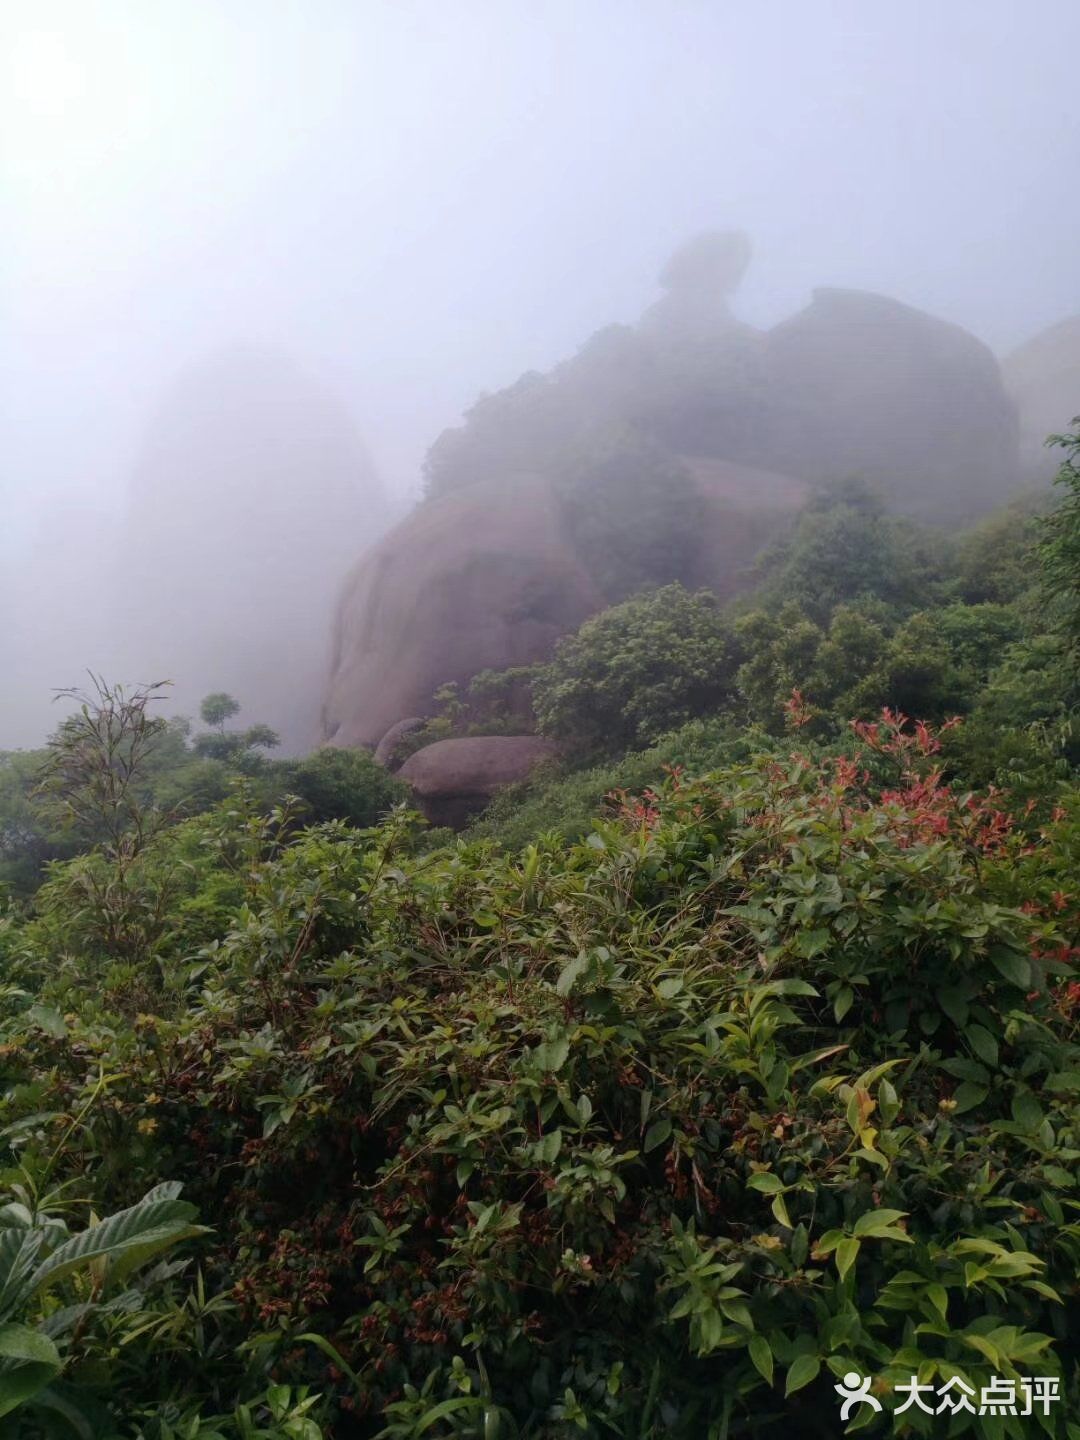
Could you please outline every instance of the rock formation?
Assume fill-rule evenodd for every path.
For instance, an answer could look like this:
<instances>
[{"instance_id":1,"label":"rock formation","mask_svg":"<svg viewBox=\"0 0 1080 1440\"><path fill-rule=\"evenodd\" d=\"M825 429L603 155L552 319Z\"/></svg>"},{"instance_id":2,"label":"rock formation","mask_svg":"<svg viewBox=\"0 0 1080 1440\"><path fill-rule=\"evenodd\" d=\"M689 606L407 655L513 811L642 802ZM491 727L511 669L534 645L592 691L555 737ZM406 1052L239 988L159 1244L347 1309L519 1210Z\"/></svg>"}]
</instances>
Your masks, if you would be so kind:
<instances>
[{"instance_id":1,"label":"rock formation","mask_svg":"<svg viewBox=\"0 0 1080 1440\"><path fill-rule=\"evenodd\" d=\"M1076 315L1043 331L1010 354L1001 364L1006 386L1018 409L1020 424L1020 459L1022 474L1027 480L1044 480L1052 478L1060 464L1058 452L1044 445L1048 435L1068 430L1075 416L1080 415L1080 315Z\"/></svg>"},{"instance_id":2,"label":"rock formation","mask_svg":"<svg viewBox=\"0 0 1080 1440\"><path fill-rule=\"evenodd\" d=\"M365 557L347 583L338 608L333 675L324 711L324 737L338 745L380 746L384 757L402 733L402 718L432 713L433 692L448 681L463 687L478 671L531 663L549 657L557 639L604 606L606 598L583 563L553 486L539 479L508 485L476 485L421 504ZM680 578L730 594L739 584L757 551L778 533L809 492L802 481L702 457L681 457L703 501L693 571Z\"/></svg>"},{"instance_id":3,"label":"rock formation","mask_svg":"<svg viewBox=\"0 0 1080 1440\"><path fill-rule=\"evenodd\" d=\"M663 335L700 336L712 339L726 331L754 332L737 320L731 308L731 298L740 285L751 259L751 246L748 237L740 231L708 231L691 239L672 256L660 272L659 282L666 294L641 317L640 327L643 331Z\"/></svg>"},{"instance_id":4,"label":"rock formation","mask_svg":"<svg viewBox=\"0 0 1080 1440\"><path fill-rule=\"evenodd\" d=\"M374 746L405 717L431 714L433 691L449 680L463 686L480 670L529 663L549 656L558 637L636 585L678 580L728 596L745 583L753 557L782 530L816 484L856 476L877 484L894 510L941 522L972 517L1004 500L1017 482L1017 423L993 354L964 330L880 295L820 289L803 311L766 333L740 322L730 305L751 253L744 235L719 231L699 237L677 253L660 276L664 293L635 326L610 326L548 375L534 374L476 404L461 426L440 436L428 458L428 498L362 561L347 585L338 611L333 676L324 710L324 736L337 744ZM401 772L417 778L445 754L441 742L413 755Z\"/></svg>"},{"instance_id":5,"label":"rock formation","mask_svg":"<svg viewBox=\"0 0 1080 1440\"><path fill-rule=\"evenodd\" d=\"M610 326L548 375L533 374L476 404L463 426L443 433L428 456L429 487L433 495L527 470L551 476L614 434L630 431L670 453L692 453L778 471L816 483L859 476L881 487L894 509L934 522L970 519L1003 501L1019 481L1016 416L991 350L963 329L884 296L841 289L818 289L806 308L767 333L738 320L730 304L750 257L749 243L739 232L708 232L679 250L660 275L665 293L634 326Z\"/></svg>"},{"instance_id":6,"label":"rock formation","mask_svg":"<svg viewBox=\"0 0 1080 1440\"><path fill-rule=\"evenodd\" d=\"M390 727L376 745L373 757L376 763L391 770L399 770L400 764L396 758L396 753L402 741L410 734L425 725L424 717L413 716L404 718Z\"/></svg>"},{"instance_id":7,"label":"rock formation","mask_svg":"<svg viewBox=\"0 0 1080 1440\"><path fill-rule=\"evenodd\" d=\"M530 663L548 656L556 640L602 606L602 598L564 535L553 490L543 482L474 486L421 505L372 549L347 581L337 614L332 678L324 709L324 737L341 746L374 746L403 717L431 714L433 692L448 681L464 686L477 671Z\"/></svg>"},{"instance_id":8,"label":"rock formation","mask_svg":"<svg viewBox=\"0 0 1080 1440\"><path fill-rule=\"evenodd\" d=\"M496 735L449 739L433 743L410 756L398 772L399 778L410 784L427 818L434 824L457 826L486 804L501 787L525 779L537 764L556 755L556 747L549 741L533 735Z\"/></svg>"},{"instance_id":9,"label":"rock formation","mask_svg":"<svg viewBox=\"0 0 1080 1440\"><path fill-rule=\"evenodd\" d=\"M759 462L817 483L856 475L880 487L893 509L928 521L957 521L972 517L1005 500L1018 484L1016 419L992 352L966 331L886 297L858 291L819 289L808 308L770 331L765 342L771 422L761 430Z\"/></svg>"}]
</instances>

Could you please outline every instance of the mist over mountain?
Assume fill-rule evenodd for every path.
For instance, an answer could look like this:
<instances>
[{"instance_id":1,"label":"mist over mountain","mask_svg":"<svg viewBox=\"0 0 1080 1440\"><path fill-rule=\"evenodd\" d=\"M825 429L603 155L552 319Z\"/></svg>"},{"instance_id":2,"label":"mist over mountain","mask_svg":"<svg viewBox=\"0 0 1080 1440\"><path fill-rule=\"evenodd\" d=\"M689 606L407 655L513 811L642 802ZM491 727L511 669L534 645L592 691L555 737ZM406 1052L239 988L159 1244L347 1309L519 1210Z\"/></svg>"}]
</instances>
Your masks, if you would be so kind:
<instances>
[{"instance_id":1,"label":"mist over mountain","mask_svg":"<svg viewBox=\"0 0 1080 1440\"><path fill-rule=\"evenodd\" d=\"M576 417L632 413L674 450L689 437L679 405L694 411L697 449L723 444L749 462L791 474L827 397L805 388L804 419L781 434L772 381L752 397L767 349L774 378L784 357L777 327L808 310L819 335L826 320L814 288L875 293L961 329L1005 355L1077 310L1077 198L1064 180L1080 166L1080 140L1069 114L1078 16L1063 0L1020 8L1004 0L871 10L853 0L813 9L557 0L542 7L463 0L449 6L292 0L261 8L243 0L198 7L136 6L128 0L13 0L0 17L0 178L5 194L0 440L5 507L0 562L7 574L3 657L13 692L0 719L2 743L33 743L52 723L48 692L119 649L91 621L109 613L106 548L124 519L133 473L156 495L144 456L155 415L183 375L235 342L287 356L347 410L398 515L423 487L424 454L484 394L511 408L505 388L526 371L549 378L536 400L561 387L551 377L591 334L576 371ZM700 255L657 289L653 277L694 234L735 226L753 236L755 257L740 284L686 288ZM747 382L738 405L700 405L704 358L723 319L729 365ZM501 426L505 468L535 467L535 413L514 444ZM868 444L849 427L843 447L818 459L862 465ZM663 362L663 330L683 335ZM845 363L853 376L863 365L857 345ZM802 321L785 342L794 357Z\"/></svg>"},{"instance_id":2,"label":"mist over mountain","mask_svg":"<svg viewBox=\"0 0 1080 1440\"><path fill-rule=\"evenodd\" d=\"M148 431L131 479L111 577L109 633L114 649L111 671L178 681L169 703L192 714L203 694L230 688L244 697L244 709L277 729L290 754L311 747L317 737L320 694L328 668L332 606L345 570L385 522L385 503L369 457L345 407L287 357L265 348L234 347L188 369L166 396Z\"/></svg>"}]
</instances>

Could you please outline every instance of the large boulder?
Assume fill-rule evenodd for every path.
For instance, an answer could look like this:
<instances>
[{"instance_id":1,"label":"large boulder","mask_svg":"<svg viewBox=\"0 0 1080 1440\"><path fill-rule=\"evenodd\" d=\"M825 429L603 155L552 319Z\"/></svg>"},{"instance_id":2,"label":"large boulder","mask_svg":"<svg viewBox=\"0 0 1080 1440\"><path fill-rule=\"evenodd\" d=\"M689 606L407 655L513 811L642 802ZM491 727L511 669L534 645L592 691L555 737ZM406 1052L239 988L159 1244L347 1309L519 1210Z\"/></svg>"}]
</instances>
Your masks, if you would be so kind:
<instances>
[{"instance_id":1,"label":"large boulder","mask_svg":"<svg viewBox=\"0 0 1080 1440\"><path fill-rule=\"evenodd\" d=\"M886 297L854 290L818 289L809 307L767 333L765 366L768 378L770 423L762 429L756 462L816 483L859 476L881 487L893 509L926 520L946 522L966 519L1003 501L1018 483L1016 412L1004 389L997 361L989 348L961 328Z\"/></svg>"},{"instance_id":2,"label":"large boulder","mask_svg":"<svg viewBox=\"0 0 1080 1440\"><path fill-rule=\"evenodd\" d=\"M931 521L963 521L993 508L1020 482L1016 415L992 352L964 329L884 296L846 289L818 289L809 307L767 332L742 322L731 304L750 258L750 244L740 232L710 231L693 239L673 256L659 277L663 293L634 326L612 326L598 333L574 356L545 374L531 372L506 389L486 396L432 446L426 466L430 495L490 482L527 470L555 480L571 472L584 456L611 446L613 437L630 434L668 455L691 453L793 475L815 484L859 476L879 486L892 509Z\"/></svg>"},{"instance_id":3,"label":"large boulder","mask_svg":"<svg viewBox=\"0 0 1080 1440\"><path fill-rule=\"evenodd\" d=\"M348 580L338 608L332 676L324 708L324 739L341 746L378 746L385 756L399 737L402 718L431 715L434 692L449 681L463 688L478 671L528 664L549 658L556 641L608 603L574 543L575 536L552 486L536 478L514 484L478 484L423 503L376 546ZM752 559L788 522L809 491L804 482L746 466L704 457L678 457L696 484L702 503L693 562L688 573L668 576L730 594L745 582Z\"/></svg>"},{"instance_id":4,"label":"large boulder","mask_svg":"<svg viewBox=\"0 0 1080 1440\"><path fill-rule=\"evenodd\" d=\"M395 758L398 748L407 737L425 724L424 717L405 717L389 728L376 745L373 757L376 763L388 769L395 770L400 767Z\"/></svg>"},{"instance_id":5,"label":"large boulder","mask_svg":"<svg viewBox=\"0 0 1080 1440\"><path fill-rule=\"evenodd\" d=\"M1024 478L1031 480L1052 478L1061 462L1060 454L1044 444L1049 435L1066 431L1080 411L1080 315L1076 315L1041 332L1009 355L1002 363L1005 384L1019 412L1021 465Z\"/></svg>"},{"instance_id":6,"label":"large boulder","mask_svg":"<svg viewBox=\"0 0 1080 1440\"><path fill-rule=\"evenodd\" d=\"M724 600L752 583L754 562L763 548L784 533L809 497L812 488L804 481L749 465L709 457L684 455L679 457L695 481L703 501L703 516L693 573L685 577L688 584L709 588Z\"/></svg>"},{"instance_id":7,"label":"large boulder","mask_svg":"<svg viewBox=\"0 0 1080 1440\"><path fill-rule=\"evenodd\" d=\"M397 774L411 786L425 815L435 824L457 826L485 805L500 788L524 779L542 761L555 756L556 748L550 741L534 735L464 737L436 742L410 755Z\"/></svg>"},{"instance_id":8,"label":"large boulder","mask_svg":"<svg viewBox=\"0 0 1080 1440\"><path fill-rule=\"evenodd\" d=\"M373 747L402 717L430 714L434 692L448 681L464 686L479 670L529 664L549 655L556 640L602 606L602 598L564 533L556 500L548 484L480 484L421 504L365 557L347 582L338 610L331 681L324 708L324 737L337 745Z\"/></svg>"}]
</instances>

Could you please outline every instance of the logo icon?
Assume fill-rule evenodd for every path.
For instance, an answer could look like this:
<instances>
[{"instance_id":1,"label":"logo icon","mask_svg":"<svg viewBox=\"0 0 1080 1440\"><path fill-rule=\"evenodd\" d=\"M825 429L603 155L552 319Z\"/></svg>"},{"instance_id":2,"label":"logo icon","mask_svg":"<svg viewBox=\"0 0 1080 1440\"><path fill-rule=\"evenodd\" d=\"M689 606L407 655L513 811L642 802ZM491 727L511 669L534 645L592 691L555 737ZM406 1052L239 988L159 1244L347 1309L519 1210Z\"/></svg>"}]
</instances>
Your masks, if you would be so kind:
<instances>
[{"instance_id":1,"label":"logo icon","mask_svg":"<svg viewBox=\"0 0 1080 1440\"><path fill-rule=\"evenodd\" d=\"M864 1403L870 1405L874 1411L881 1412L882 1404L870 1394L871 1379L862 1377L855 1371L849 1371L843 1378L843 1382L834 1386L835 1391L843 1399L840 1415L841 1421L847 1421L854 1406Z\"/></svg>"}]
</instances>

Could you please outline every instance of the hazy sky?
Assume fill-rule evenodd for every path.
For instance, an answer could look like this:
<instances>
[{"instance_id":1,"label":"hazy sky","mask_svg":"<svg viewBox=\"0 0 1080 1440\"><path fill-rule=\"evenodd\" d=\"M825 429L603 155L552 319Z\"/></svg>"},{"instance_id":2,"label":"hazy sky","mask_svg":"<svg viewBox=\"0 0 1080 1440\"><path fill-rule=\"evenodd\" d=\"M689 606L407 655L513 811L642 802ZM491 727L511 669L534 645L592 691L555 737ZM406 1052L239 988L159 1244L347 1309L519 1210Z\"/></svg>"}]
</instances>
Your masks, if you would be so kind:
<instances>
[{"instance_id":1,"label":"hazy sky","mask_svg":"<svg viewBox=\"0 0 1080 1440\"><path fill-rule=\"evenodd\" d=\"M654 277L667 252L696 229L737 224L753 235L757 254L738 306L747 319L768 321L801 306L816 283L880 289L969 326L1000 350L1080 307L1080 90L1080 7L1075 0L340 0L1 0L0 185L3 221L0 431L7 550L40 526L52 502L114 506L159 399L182 366L231 342L272 342L343 397L391 493L408 494L428 443L478 395L561 358L603 323L632 319L655 295Z\"/></svg>"}]
</instances>

